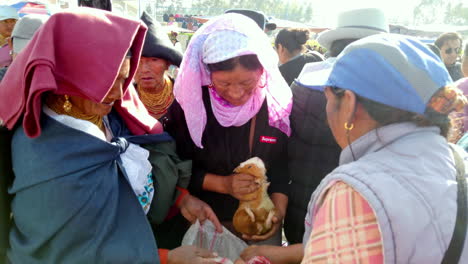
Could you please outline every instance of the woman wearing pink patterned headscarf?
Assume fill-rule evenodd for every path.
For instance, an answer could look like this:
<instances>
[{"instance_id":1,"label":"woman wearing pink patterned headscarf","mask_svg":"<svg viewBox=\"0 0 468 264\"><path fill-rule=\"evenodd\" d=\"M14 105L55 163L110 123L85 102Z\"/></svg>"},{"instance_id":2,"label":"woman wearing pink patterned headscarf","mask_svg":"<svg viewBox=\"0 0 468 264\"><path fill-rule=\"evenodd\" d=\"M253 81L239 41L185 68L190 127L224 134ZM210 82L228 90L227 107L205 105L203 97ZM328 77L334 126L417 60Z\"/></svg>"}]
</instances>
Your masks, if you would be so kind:
<instances>
[{"instance_id":1,"label":"woman wearing pink patterned headscarf","mask_svg":"<svg viewBox=\"0 0 468 264\"><path fill-rule=\"evenodd\" d=\"M233 170L243 161L256 156L262 159L266 166L268 179L271 183L269 190L270 197L278 210L273 220L274 228L263 236L242 236L245 240L257 241L270 239L265 243L276 244L281 243L281 223L287 207L288 182L287 141L290 134L289 116L292 105L292 93L278 70L278 58L267 37L252 19L239 14L232 13L213 18L195 33L185 53L175 85L174 92L177 103L169 111L165 129L175 137L180 155L193 160L192 178L189 190L210 205L224 225L232 230L232 218L237 207L239 198L256 190L258 186L250 175L234 174Z\"/></svg>"}]
</instances>

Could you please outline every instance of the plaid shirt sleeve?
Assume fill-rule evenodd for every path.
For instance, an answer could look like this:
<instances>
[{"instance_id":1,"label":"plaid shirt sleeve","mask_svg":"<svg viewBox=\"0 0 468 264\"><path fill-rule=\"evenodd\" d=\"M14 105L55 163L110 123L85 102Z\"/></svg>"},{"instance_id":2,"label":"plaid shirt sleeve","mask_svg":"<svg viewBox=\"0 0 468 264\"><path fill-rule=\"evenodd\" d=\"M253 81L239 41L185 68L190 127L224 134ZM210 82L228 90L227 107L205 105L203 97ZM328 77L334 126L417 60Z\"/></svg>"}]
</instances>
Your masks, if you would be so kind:
<instances>
[{"instance_id":1,"label":"plaid shirt sleeve","mask_svg":"<svg viewBox=\"0 0 468 264\"><path fill-rule=\"evenodd\" d=\"M304 252L303 264L312 263L355 263L372 264L383 263L383 253L381 237L378 224L375 213L366 200L356 191L351 187L343 182L339 181L330 187L327 194L324 196L322 205L315 216L314 226Z\"/></svg>"}]
</instances>

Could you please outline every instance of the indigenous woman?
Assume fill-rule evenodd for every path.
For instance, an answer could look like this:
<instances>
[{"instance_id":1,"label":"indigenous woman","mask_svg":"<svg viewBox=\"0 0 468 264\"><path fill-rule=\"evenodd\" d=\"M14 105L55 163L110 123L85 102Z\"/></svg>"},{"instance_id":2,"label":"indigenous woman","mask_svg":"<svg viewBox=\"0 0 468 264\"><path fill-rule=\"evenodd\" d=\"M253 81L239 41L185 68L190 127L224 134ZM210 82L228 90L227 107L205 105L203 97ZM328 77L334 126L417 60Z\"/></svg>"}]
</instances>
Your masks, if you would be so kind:
<instances>
[{"instance_id":1,"label":"indigenous woman","mask_svg":"<svg viewBox=\"0 0 468 264\"><path fill-rule=\"evenodd\" d=\"M261 240L272 239L266 243L281 244L281 223L286 209L288 190L287 140L290 133L289 119L292 103L291 91L279 72L277 65L278 59L266 36L254 21L242 15L230 13L212 19L195 33L184 55L174 91L178 104L171 108L167 125L168 130L176 139L179 155L193 160L192 176L189 190L211 206L224 225L232 230L232 218L238 205L238 199L245 194L255 191L258 187L254 181L253 176L233 173L233 169L245 160L256 156L263 160L266 165L268 179L271 183L269 190L270 196L277 209L276 214L273 218L274 228L263 236L241 236L248 240Z\"/></svg>"},{"instance_id":2,"label":"indigenous woman","mask_svg":"<svg viewBox=\"0 0 468 264\"><path fill-rule=\"evenodd\" d=\"M326 176L311 198L304 237L305 253L302 263L313 263L344 262L351 259L359 263L464 263L468 261L468 244L453 243L466 233L466 219L461 221L459 213L466 210L466 153L461 149L448 143L446 137L450 124L449 113L463 108L467 101L461 91L455 87L442 61L422 43L415 39L397 35L379 34L356 41L348 46L339 57L330 72L324 73L326 77L322 83L318 78L314 87L324 87L327 100L327 118L336 141L342 148L339 167Z\"/></svg>"},{"instance_id":3,"label":"indigenous woman","mask_svg":"<svg viewBox=\"0 0 468 264\"><path fill-rule=\"evenodd\" d=\"M165 140L161 125L146 112L133 87L129 86L137 67L146 28L138 22L119 17L107 12L94 9L84 8L75 11L58 13L52 16L38 31L30 42L14 61L0 86L0 118L7 128L14 130L11 147L12 165L14 173L14 181L9 191L13 198L11 205L13 223L10 232L10 247L7 253L8 263L163 263L168 260L175 263L198 263L205 257L213 257L212 253L192 247L183 247L170 251L158 250L147 216L156 197L152 174L152 164L148 161L149 151L141 146ZM199 201L198 208L208 208Z\"/></svg>"},{"instance_id":4,"label":"indigenous woman","mask_svg":"<svg viewBox=\"0 0 468 264\"><path fill-rule=\"evenodd\" d=\"M143 48L142 55L135 77L136 86L138 94L148 111L153 117L160 119L166 114L168 109L174 101L173 88L174 81L170 78L166 72L171 64L179 67L182 59L182 54L172 44L168 36L159 23L154 21L145 11L140 19L148 26L148 32L146 36Z\"/></svg>"}]
</instances>

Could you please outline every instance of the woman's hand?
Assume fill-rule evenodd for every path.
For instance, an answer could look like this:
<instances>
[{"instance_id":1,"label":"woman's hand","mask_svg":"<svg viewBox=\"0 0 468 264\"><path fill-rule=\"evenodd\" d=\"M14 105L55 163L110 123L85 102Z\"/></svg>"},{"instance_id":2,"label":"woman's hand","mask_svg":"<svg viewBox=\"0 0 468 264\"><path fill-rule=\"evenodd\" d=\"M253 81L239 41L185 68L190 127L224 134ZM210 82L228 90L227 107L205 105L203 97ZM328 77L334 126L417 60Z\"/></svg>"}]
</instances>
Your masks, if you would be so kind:
<instances>
[{"instance_id":1,"label":"woman's hand","mask_svg":"<svg viewBox=\"0 0 468 264\"><path fill-rule=\"evenodd\" d=\"M205 264L218 263L215 259L217 256L217 254L205 249L192 246L183 246L170 250L168 253L168 259L167 264L196 264L201 263Z\"/></svg>"},{"instance_id":2,"label":"woman's hand","mask_svg":"<svg viewBox=\"0 0 468 264\"><path fill-rule=\"evenodd\" d=\"M303 248L302 244L295 244L286 247L278 246L265 245L255 246L250 246L243 250L243 251L240 255L241 259L247 263L256 256L263 256L267 258L271 263L279 264L300 263L303 257Z\"/></svg>"},{"instance_id":3,"label":"woman's hand","mask_svg":"<svg viewBox=\"0 0 468 264\"><path fill-rule=\"evenodd\" d=\"M233 263L236 264L245 264L246 263L243 259L239 258Z\"/></svg>"},{"instance_id":4,"label":"woman's hand","mask_svg":"<svg viewBox=\"0 0 468 264\"><path fill-rule=\"evenodd\" d=\"M279 247L277 246L260 245L260 246L253 245L248 247L241 252L240 256L242 260L246 262L252 258L256 256L267 256L272 254L270 254L271 252L270 251L278 250Z\"/></svg>"},{"instance_id":5,"label":"woman's hand","mask_svg":"<svg viewBox=\"0 0 468 264\"><path fill-rule=\"evenodd\" d=\"M242 238L246 240L257 241L262 241L270 238L276 234L279 230L281 230L283 218L283 216L276 209L275 214L272 218L272 227L269 232L266 233L262 235L257 235L249 236L245 234L242 235Z\"/></svg>"},{"instance_id":6,"label":"woman's hand","mask_svg":"<svg viewBox=\"0 0 468 264\"><path fill-rule=\"evenodd\" d=\"M207 218L213 223L215 227L217 232L221 233L223 229L216 215L213 211L209 205L197 198L189 194L188 194L181 200L179 207L182 214L188 221L192 223L198 219L202 224Z\"/></svg>"},{"instance_id":7,"label":"woman's hand","mask_svg":"<svg viewBox=\"0 0 468 264\"><path fill-rule=\"evenodd\" d=\"M245 174L232 174L232 175L225 177L225 187L228 193L229 194L239 200L245 200L244 195L251 193L255 191L259 188L259 184L255 182L255 177L251 175Z\"/></svg>"}]
</instances>

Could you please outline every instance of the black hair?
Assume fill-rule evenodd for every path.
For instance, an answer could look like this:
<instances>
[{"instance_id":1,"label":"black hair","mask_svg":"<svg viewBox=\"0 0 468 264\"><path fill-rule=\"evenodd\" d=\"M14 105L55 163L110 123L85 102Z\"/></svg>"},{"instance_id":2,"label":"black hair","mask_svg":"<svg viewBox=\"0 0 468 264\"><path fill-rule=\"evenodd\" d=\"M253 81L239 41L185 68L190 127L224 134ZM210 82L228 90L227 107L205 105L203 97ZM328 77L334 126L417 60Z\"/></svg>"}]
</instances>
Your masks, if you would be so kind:
<instances>
[{"instance_id":1,"label":"black hair","mask_svg":"<svg viewBox=\"0 0 468 264\"><path fill-rule=\"evenodd\" d=\"M380 127L395 123L406 122L411 122L421 127L432 126L436 126L440 128L442 136L447 137L449 131L451 126L451 121L448 115L437 112L429 107L427 107L424 115L419 114L399 109L380 103L371 100L355 94L357 103L360 103L370 116L370 117L378 123ZM344 95L344 89L336 87L332 87L332 91L337 98L339 107L341 99Z\"/></svg>"},{"instance_id":2,"label":"black hair","mask_svg":"<svg viewBox=\"0 0 468 264\"><path fill-rule=\"evenodd\" d=\"M446 32L439 36L434 43L440 50L446 41L451 40L459 40L460 42L460 49L463 42L463 40L459 34L455 32Z\"/></svg>"},{"instance_id":3,"label":"black hair","mask_svg":"<svg viewBox=\"0 0 468 264\"><path fill-rule=\"evenodd\" d=\"M112 1L110 0L78 0L78 6L90 7L93 8L105 10L110 11L112 11Z\"/></svg>"},{"instance_id":4,"label":"black hair","mask_svg":"<svg viewBox=\"0 0 468 264\"><path fill-rule=\"evenodd\" d=\"M435 53L439 58L441 58L440 51L440 50L436 45L432 44L427 44L427 45L431 51Z\"/></svg>"},{"instance_id":5,"label":"black hair","mask_svg":"<svg viewBox=\"0 0 468 264\"><path fill-rule=\"evenodd\" d=\"M353 38L351 39L340 39L333 41L329 50L328 49L329 55L329 57L336 57L350 44L358 39Z\"/></svg>"},{"instance_id":6,"label":"black hair","mask_svg":"<svg viewBox=\"0 0 468 264\"><path fill-rule=\"evenodd\" d=\"M282 29L277 35L275 41L275 48L280 44L287 49L289 53L293 53L298 50L303 50L307 41L310 37L310 33L308 29L302 28L290 28L286 29Z\"/></svg>"},{"instance_id":7,"label":"black hair","mask_svg":"<svg viewBox=\"0 0 468 264\"><path fill-rule=\"evenodd\" d=\"M252 54L250 55L244 55L236 57L223 61L215 63L210 64L206 64L210 72L225 71L231 71L235 69L237 65L240 65L250 71L258 70L263 68L257 56Z\"/></svg>"}]
</instances>

